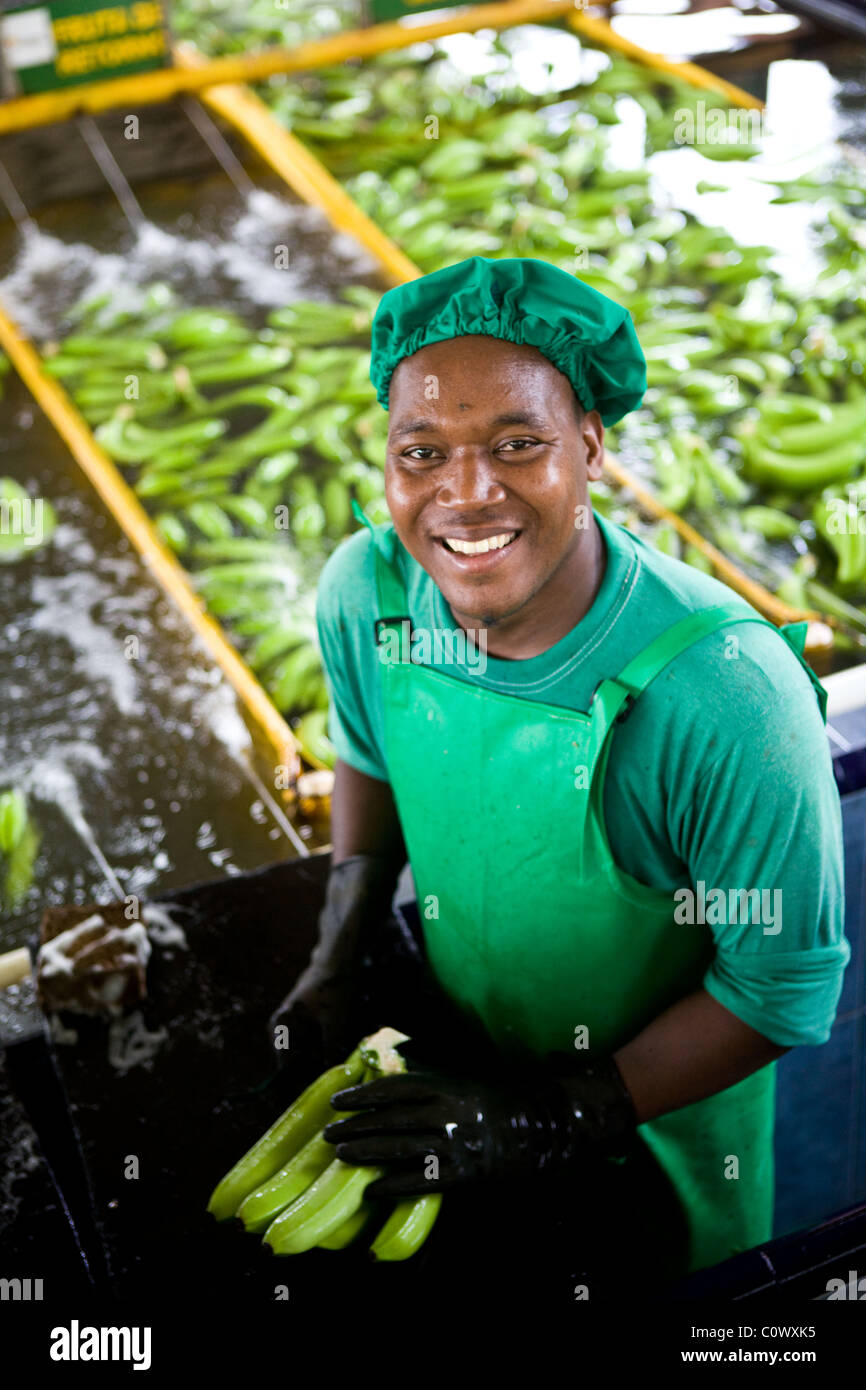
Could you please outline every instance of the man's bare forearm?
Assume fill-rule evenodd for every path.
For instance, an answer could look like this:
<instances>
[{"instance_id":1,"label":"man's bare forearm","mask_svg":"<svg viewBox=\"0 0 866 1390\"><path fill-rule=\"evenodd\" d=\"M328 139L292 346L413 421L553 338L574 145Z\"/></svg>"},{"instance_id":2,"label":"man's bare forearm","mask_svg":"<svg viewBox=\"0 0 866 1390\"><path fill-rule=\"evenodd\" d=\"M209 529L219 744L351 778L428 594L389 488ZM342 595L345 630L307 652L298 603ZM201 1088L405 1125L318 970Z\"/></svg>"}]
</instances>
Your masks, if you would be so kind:
<instances>
[{"instance_id":1,"label":"man's bare forearm","mask_svg":"<svg viewBox=\"0 0 866 1390\"><path fill-rule=\"evenodd\" d=\"M332 801L332 862L335 866L350 856L364 854L386 859L396 874L405 862L406 856L401 829L389 783L377 780L338 760L335 769L335 783Z\"/></svg>"},{"instance_id":2,"label":"man's bare forearm","mask_svg":"<svg viewBox=\"0 0 866 1390\"><path fill-rule=\"evenodd\" d=\"M777 1045L741 1021L702 988L676 1003L655 1019L614 1056L641 1123L700 1100L730 1086L782 1055L788 1048Z\"/></svg>"}]
</instances>

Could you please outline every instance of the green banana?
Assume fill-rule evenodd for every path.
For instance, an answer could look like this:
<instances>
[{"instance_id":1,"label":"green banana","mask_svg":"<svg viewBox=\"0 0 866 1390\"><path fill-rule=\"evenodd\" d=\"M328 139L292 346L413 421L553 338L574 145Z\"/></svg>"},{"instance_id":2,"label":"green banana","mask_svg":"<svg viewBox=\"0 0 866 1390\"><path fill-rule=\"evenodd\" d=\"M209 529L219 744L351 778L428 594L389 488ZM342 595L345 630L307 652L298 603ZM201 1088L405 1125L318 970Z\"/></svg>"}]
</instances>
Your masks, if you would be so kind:
<instances>
[{"instance_id":1,"label":"green banana","mask_svg":"<svg viewBox=\"0 0 866 1390\"><path fill-rule=\"evenodd\" d=\"M298 647L312 642L310 631L288 624L274 625L269 618L267 629L246 655L247 664L258 674L279 658Z\"/></svg>"},{"instance_id":2,"label":"green banana","mask_svg":"<svg viewBox=\"0 0 866 1390\"><path fill-rule=\"evenodd\" d=\"M825 496L821 497L813 509L812 518L817 530L836 554L838 563L836 576L839 583L848 586L866 578L866 517L861 510L856 496L852 495L846 500Z\"/></svg>"},{"instance_id":3,"label":"green banana","mask_svg":"<svg viewBox=\"0 0 866 1390\"><path fill-rule=\"evenodd\" d=\"M213 501L202 501L191 504L186 510L185 515L192 524L204 535L209 539L216 541L233 536L233 527L230 519L222 509Z\"/></svg>"},{"instance_id":4,"label":"green banana","mask_svg":"<svg viewBox=\"0 0 866 1390\"><path fill-rule=\"evenodd\" d=\"M17 562L36 551L48 542L56 529L57 518L54 508L46 498L31 498L27 490L11 477L0 477L0 560L0 564Z\"/></svg>"},{"instance_id":5,"label":"green banana","mask_svg":"<svg viewBox=\"0 0 866 1390\"><path fill-rule=\"evenodd\" d=\"M336 761L336 750L327 735L327 710L314 709L303 716L298 722L293 731L303 756L312 764L332 768Z\"/></svg>"},{"instance_id":6,"label":"green banana","mask_svg":"<svg viewBox=\"0 0 866 1390\"><path fill-rule=\"evenodd\" d=\"M247 380L267 376L276 371L287 366L291 358L291 351L283 346L254 343L249 346L212 361L187 366L193 386L197 388L203 385Z\"/></svg>"},{"instance_id":7,"label":"green banana","mask_svg":"<svg viewBox=\"0 0 866 1390\"><path fill-rule=\"evenodd\" d=\"M799 533L800 525L796 519L778 509L759 505L755 505L742 509L739 518L744 528L758 533L767 539L775 540L788 539Z\"/></svg>"},{"instance_id":8,"label":"green banana","mask_svg":"<svg viewBox=\"0 0 866 1390\"><path fill-rule=\"evenodd\" d=\"M189 546L189 537L182 523L173 513L163 512L158 515L155 520L155 528L159 536L168 547L177 553L181 553Z\"/></svg>"},{"instance_id":9,"label":"green banana","mask_svg":"<svg viewBox=\"0 0 866 1390\"><path fill-rule=\"evenodd\" d=\"M771 429L780 425L812 421L829 421L832 417L832 413L828 405L805 396L783 392L778 392L761 398L758 403L762 424L766 424Z\"/></svg>"},{"instance_id":10,"label":"green banana","mask_svg":"<svg viewBox=\"0 0 866 1390\"><path fill-rule=\"evenodd\" d=\"M16 842L6 855L6 869L3 888L3 896L6 909L11 913L19 911L33 882L35 864L40 842L40 836L33 822L28 818Z\"/></svg>"},{"instance_id":11,"label":"green banana","mask_svg":"<svg viewBox=\"0 0 866 1390\"><path fill-rule=\"evenodd\" d=\"M776 429L775 433L764 434L761 439L768 447L781 453L801 455L820 453L852 437L859 437L866 428L866 402L862 401L827 407L829 418L807 423L794 423Z\"/></svg>"},{"instance_id":12,"label":"green banana","mask_svg":"<svg viewBox=\"0 0 866 1390\"><path fill-rule=\"evenodd\" d=\"M218 344L229 344L236 345L248 343L252 335L241 319L236 315L217 310L198 308L193 308L180 311L159 335L161 340L175 349L196 348Z\"/></svg>"},{"instance_id":13,"label":"green banana","mask_svg":"<svg viewBox=\"0 0 866 1390\"><path fill-rule=\"evenodd\" d=\"M196 420L163 430L154 430L138 424L134 420L118 415L95 431L95 437L105 450L118 462L141 463L155 458L164 450L187 444L197 444L203 448L225 433L227 427L225 421L214 419Z\"/></svg>"},{"instance_id":14,"label":"green banana","mask_svg":"<svg viewBox=\"0 0 866 1390\"><path fill-rule=\"evenodd\" d=\"M807 454L783 454L763 446L753 437L743 436L743 466L746 473L761 483L798 493L810 491L847 478L866 458L866 441L862 438L848 439L821 453Z\"/></svg>"},{"instance_id":15,"label":"green banana","mask_svg":"<svg viewBox=\"0 0 866 1390\"><path fill-rule=\"evenodd\" d=\"M380 1167L356 1167L335 1159L299 1197L269 1225L264 1235L264 1241L279 1255L299 1254L311 1249L342 1226L360 1208L367 1185L384 1174Z\"/></svg>"},{"instance_id":16,"label":"green banana","mask_svg":"<svg viewBox=\"0 0 866 1390\"><path fill-rule=\"evenodd\" d=\"M370 1247L370 1252L374 1259L381 1261L398 1261L410 1257L426 1240L440 1211L442 1198L441 1193L432 1193L426 1196L412 1198L399 1202Z\"/></svg>"},{"instance_id":17,"label":"green banana","mask_svg":"<svg viewBox=\"0 0 866 1390\"><path fill-rule=\"evenodd\" d=\"M289 710L301 706L304 683L310 675L321 673L321 660L318 648L310 641L307 645L295 648L274 667L268 679L268 687L278 708L282 710Z\"/></svg>"},{"instance_id":18,"label":"green banana","mask_svg":"<svg viewBox=\"0 0 866 1390\"><path fill-rule=\"evenodd\" d=\"M60 351L63 356L100 361L109 360L114 368L124 366L157 369L164 367L167 361L166 354L157 341L138 340L124 336L95 336L71 334L62 340Z\"/></svg>"},{"instance_id":19,"label":"green banana","mask_svg":"<svg viewBox=\"0 0 866 1390\"><path fill-rule=\"evenodd\" d=\"M0 852L8 854L15 849L22 839L28 823L26 799L21 791L17 788L0 793Z\"/></svg>"},{"instance_id":20,"label":"green banana","mask_svg":"<svg viewBox=\"0 0 866 1390\"><path fill-rule=\"evenodd\" d=\"M285 1210L306 1192L334 1161L334 1147L318 1132L283 1167L243 1200L237 1212L248 1232L263 1232ZM355 1112L336 1112L332 1109L326 1123Z\"/></svg>"},{"instance_id":21,"label":"green banana","mask_svg":"<svg viewBox=\"0 0 866 1390\"><path fill-rule=\"evenodd\" d=\"M248 530L254 532L265 532L273 520L261 502L251 495L227 495L222 499L220 504L223 510L239 522Z\"/></svg>"},{"instance_id":22,"label":"green banana","mask_svg":"<svg viewBox=\"0 0 866 1390\"><path fill-rule=\"evenodd\" d=\"M283 481L294 471L300 460L300 456L296 451L284 450L260 461L247 481L246 490L253 493L257 488L266 488Z\"/></svg>"},{"instance_id":23,"label":"green banana","mask_svg":"<svg viewBox=\"0 0 866 1390\"><path fill-rule=\"evenodd\" d=\"M342 1249L357 1239L374 1217L375 1211L372 1203L363 1199L357 1210L329 1235L318 1241L318 1248L333 1250Z\"/></svg>"}]
</instances>

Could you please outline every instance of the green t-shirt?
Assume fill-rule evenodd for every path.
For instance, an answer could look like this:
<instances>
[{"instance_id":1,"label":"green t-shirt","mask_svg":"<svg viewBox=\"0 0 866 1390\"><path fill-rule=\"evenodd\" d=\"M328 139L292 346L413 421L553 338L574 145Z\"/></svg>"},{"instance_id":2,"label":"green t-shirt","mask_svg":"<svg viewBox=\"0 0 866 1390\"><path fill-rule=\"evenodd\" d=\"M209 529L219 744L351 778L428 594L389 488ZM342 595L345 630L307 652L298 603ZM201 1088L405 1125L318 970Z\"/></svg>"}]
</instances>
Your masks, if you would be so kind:
<instances>
[{"instance_id":1,"label":"green t-shirt","mask_svg":"<svg viewBox=\"0 0 866 1390\"><path fill-rule=\"evenodd\" d=\"M748 622L707 635L673 659L637 699L627 717L613 729L602 803L611 851L620 868L641 882L666 891L758 886L771 892L776 930L758 932L746 920L711 925L717 949L703 985L724 1007L780 1046L823 1043L829 1036L850 951L844 932L844 884L841 812L825 730L811 681L783 638L768 626ZM595 514L607 549L604 577L591 609L565 637L537 657L521 660L486 657L486 669L459 662L460 649L447 649L448 674L517 697L586 712L599 681L615 675L658 634L692 612L726 602L731 592L721 582L659 552L623 527ZM372 535L365 529L340 545L323 570L318 592L318 629L331 700L330 735L341 760L374 778L389 781L384 751L382 670L373 636L377 604ZM458 626L440 590L401 545L397 546L413 629L452 631Z\"/></svg>"}]
</instances>

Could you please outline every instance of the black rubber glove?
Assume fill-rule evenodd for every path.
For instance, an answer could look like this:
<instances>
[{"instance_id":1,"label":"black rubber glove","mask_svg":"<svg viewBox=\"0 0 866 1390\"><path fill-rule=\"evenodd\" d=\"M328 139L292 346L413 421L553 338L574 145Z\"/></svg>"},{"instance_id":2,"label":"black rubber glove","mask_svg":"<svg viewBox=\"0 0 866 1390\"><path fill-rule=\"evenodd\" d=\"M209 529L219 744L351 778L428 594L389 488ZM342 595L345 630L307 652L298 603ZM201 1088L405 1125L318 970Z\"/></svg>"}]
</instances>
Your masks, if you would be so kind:
<instances>
[{"instance_id":1,"label":"black rubber glove","mask_svg":"<svg viewBox=\"0 0 866 1390\"><path fill-rule=\"evenodd\" d=\"M472 1080L425 1071L408 1072L339 1091L330 1100L335 1109L362 1112L324 1127L324 1137L336 1145L336 1157L353 1164L393 1168L366 1189L367 1196L396 1198L445 1190L458 1185L482 1181L508 1182L562 1173L588 1156L617 1156L628 1151L637 1121L634 1106L612 1057L569 1058L565 1053L551 1053L546 1070L520 1073L515 1080Z\"/></svg>"},{"instance_id":2,"label":"black rubber glove","mask_svg":"<svg viewBox=\"0 0 866 1390\"><path fill-rule=\"evenodd\" d=\"M289 1029L289 1049L275 1048L280 1061L302 1053L308 1060L313 1057L327 1065L341 1061L357 1044L361 1035L358 1014L359 974L363 953L376 926L388 916L394 885L394 873L384 859L359 854L346 859L330 870L324 906L318 921L319 938L307 966L269 1021L272 1042L279 1024Z\"/></svg>"}]
</instances>

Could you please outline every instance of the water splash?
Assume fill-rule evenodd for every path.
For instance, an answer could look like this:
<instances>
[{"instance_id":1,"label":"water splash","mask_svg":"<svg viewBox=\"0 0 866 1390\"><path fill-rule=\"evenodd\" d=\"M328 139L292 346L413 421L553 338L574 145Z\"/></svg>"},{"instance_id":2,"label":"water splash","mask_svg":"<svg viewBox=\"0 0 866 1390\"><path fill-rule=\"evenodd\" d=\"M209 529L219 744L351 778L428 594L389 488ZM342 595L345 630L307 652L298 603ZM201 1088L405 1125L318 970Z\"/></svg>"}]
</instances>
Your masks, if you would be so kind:
<instances>
[{"instance_id":1,"label":"water splash","mask_svg":"<svg viewBox=\"0 0 866 1390\"><path fill-rule=\"evenodd\" d=\"M233 692L226 682L222 681L202 698L202 707L209 724L215 734L224 744L271 813L272 817L300 855L307 857L310 851L275 798L259 776L254 764L252 739L237 707Z\"/></svg>"},{"instance_id":2,"label":"water splash","mask_svg":"<svg viewBox=\"0 0 866 1390\"><path fill-rule=\"evenodd\" d=\"M55 755L35 761L24 774L23 783L25 790L30 791L37 800L47 801L57 806L89 852L118 899L124 899L125 895L123 888L100 848L92 828L84 814L75 777L64 760ZM77 744L67 746L67 755L74 748L82 760L99 769L104 769L108 763L94 746Z\"/></svg>"}]
</instances>

